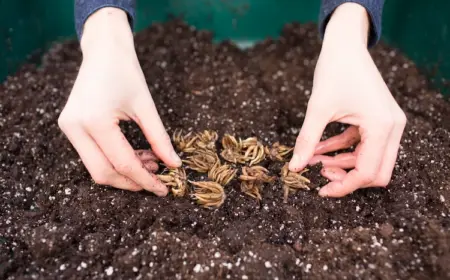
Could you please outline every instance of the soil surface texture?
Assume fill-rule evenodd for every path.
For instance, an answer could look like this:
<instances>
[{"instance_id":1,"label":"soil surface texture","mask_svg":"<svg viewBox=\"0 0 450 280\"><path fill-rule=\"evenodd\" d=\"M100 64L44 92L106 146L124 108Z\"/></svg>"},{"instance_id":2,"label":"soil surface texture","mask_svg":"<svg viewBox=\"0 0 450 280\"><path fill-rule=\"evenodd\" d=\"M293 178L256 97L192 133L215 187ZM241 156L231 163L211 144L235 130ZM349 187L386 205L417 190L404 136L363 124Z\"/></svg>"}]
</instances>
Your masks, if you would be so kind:
<instances>
[{"instance_id":1,"label":"soil surface texture","mask_svg":"<svg viewBox=\"0 0 450 280\"><path fill-rule=\"evenodd\" d=\"M412 62L398 51L382 43L371 49L371 53L393 95L407 115L408 120L391 183L387 189L376 188L359 190L342 199L320 198L315 190L298 192L289 196L288 203L284 204L282 187L278 182L263 189L261 203L242 193L237 179L224 188L227 198L219 209L203 209L189 198L158 197L146 192L128 192L94 184L75 151L58 127L57 120L74 83L81 60L78 42L71 41L55 45L45 54L41 66L26 65L0 85L0 279L7 279L346 279L450 279L450 104L438 91L434 90ZM226 132L241 138L256 136L266 145L276 141L292 147L303 121L312 86L314 69L321 46L316 24L287 24L278 39L268 39L247 50L241 50L231 42L212 43L212 33L198 30L177 20L163 24L156 24L135 35L136 49L152 95L169 134L178 129L197 131L207 129L216 130L221 138ZM135 149L150 148L136 124L122 123L121 127ZM326 183L315 166L307 175L316 187ZM324 139L343 131L345 125L329 124ZM279 167L269 166L272 171Z\"/></svg>"}]
</instances>

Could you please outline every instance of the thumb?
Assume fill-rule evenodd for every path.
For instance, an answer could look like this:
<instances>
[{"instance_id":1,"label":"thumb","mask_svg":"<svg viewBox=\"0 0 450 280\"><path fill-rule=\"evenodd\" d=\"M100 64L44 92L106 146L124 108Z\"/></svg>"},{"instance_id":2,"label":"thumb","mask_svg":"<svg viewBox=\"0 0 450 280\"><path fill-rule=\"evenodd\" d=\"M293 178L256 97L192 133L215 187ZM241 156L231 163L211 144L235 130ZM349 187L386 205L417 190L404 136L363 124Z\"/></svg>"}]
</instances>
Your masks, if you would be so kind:
<instances>
[{"instance_id":1,"label":"thumb","mask_svg":"<svg viewBox=\"0 0 450 280\"><path fill-rule=\"evenodd\" d=\"M304 122L301 129L296 141L295 147L292 158L289 164L289 169L294 172L297 172L305 168L310 160L314 155L317 144L319 143L324 130L328 123L330 119L323 109L310 103L308 106Z\"/></svg>"},{"instance_id":2,"label":"thumb","mask_svg":"<svg viewBox=\"0 0 450 280\"><path fill-rule=\"evenodd\" d=\"M150 93L147 93L149 99L143 100L139 100L134 106L134 113L132 118L139 126L152 147L152 151L156 154L157 157L169 167L178 167L182 164L181 160L175 151L171 142L170 137L167 133L157 111L156 107L151 97Z\"/></svg>"}]
</instances>

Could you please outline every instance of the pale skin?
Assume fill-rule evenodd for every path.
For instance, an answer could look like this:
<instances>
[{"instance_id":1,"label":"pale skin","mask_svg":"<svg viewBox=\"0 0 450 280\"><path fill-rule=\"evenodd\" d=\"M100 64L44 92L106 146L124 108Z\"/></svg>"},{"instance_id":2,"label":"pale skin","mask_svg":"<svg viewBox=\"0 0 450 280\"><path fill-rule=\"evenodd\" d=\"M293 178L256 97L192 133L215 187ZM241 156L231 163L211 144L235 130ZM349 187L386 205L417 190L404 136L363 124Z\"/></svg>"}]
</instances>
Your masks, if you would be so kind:
<instances>
[{"instance_id":1,"label":"pale skin","mask_svg":"<svg viewBox=\"0 0 450 280\"><path fill-rule=\"evenodd\" d=\"M387 186L391 178L406 120L405 115L395 101L366 49L370 24L366 10L357 4L347 3L336 8L327 26L319 59L315 70L314 83L304 123L297 139L293 157L289 165L290 171L299 171L308 165L321 161L324 165L321 174L332 181L318 192L321 196L342 197L360 188ZM74 147L95 182L100 184L133 191L147 190L159 196L167 195L168 190L154 175L158 167L156 161L161 160L167 167L180 167L181 162L172 145L152 99L134 49L133 37L126 14L122 10L108 7L101 9L89 17L84 26L81 42L83 61L72 91L58 121L60 127ZM120 120L132 120L138 124L154 151L134 151L120 130L118 124ZM331 122L339 122L352 125L344 133L320 142L325 126ZM342 153L334 158L323 154L347 148L354 145L358 146L354 153Z\"/></svg>"}]
</instances>

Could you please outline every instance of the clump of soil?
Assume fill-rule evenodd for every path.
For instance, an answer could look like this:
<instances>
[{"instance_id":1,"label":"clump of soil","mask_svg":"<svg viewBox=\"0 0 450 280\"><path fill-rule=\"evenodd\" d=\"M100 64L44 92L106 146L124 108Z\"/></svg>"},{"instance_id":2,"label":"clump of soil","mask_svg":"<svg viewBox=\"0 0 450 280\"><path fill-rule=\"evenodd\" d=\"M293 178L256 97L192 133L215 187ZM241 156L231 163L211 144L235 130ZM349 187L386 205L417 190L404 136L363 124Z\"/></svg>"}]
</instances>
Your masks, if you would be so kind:
<instances>
[{"instance_id":1,"label":"clump of soil","mask_svg":"<svg viewBox=\"0 0 450 280\"><path fill-rule=\"evenodd\" d=\"M106 278L207 279L215 278L244 279L356 278L375 279L442 279L450 277L450 118L450 105L437 91L433 90L411 61L392 48L381 43L370 51L394 96L406 113L408 120L392 180L388 189L365 189L341 199L320 198L315 191L300 191L289 195L288 203L284 204L282 186L278 183L264 189L261 202L241 192L239 182L233 180L225 189L227 198L220 208L213 210L201 208L192 200L172 197L158 198L151 194L127 192L93 184L75 151L57 126L57 118L63 107L76 77L81 57L77 41L56 45L46 56L42 66L27 65L1 85L0 127L1 131L0 172L0 279ZM249 50L241 50L230 42L212 44L212 33L196 30L178 20L164 24L157 24L136 35L136 47L141 64L157 107L169 133L179 129L200 131L206 129L216 130L221 136L227 133L243 138L255 136L266 144L277 142L293 146L304 116L312 85L313 72L320 48L316 25L287 24L278 40L267 39ZM135 149L150 147L135 124L125 123L121 126ZM319 186L326 183L320 176L318 166L303 175ZM330 124L324 137L334 135L345 129L341 124Z\"/></svg>"}]
</instances>

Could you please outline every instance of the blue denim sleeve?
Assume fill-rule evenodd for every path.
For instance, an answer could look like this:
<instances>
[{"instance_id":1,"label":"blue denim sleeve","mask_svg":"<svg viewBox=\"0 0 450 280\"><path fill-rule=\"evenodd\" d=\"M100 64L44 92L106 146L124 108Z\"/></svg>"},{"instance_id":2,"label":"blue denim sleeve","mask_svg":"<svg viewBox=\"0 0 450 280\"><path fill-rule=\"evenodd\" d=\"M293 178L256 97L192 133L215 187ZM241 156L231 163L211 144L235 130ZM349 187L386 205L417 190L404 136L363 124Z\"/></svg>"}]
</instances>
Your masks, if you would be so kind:
<instances>
[{"instance_id":1,"label":"blue denim sleeve","mask_svg":"<svg viewBox=\"0 0 450 280\"><path fill-rule=\"evenodd\" d=\"M319 18L319 28L320 34L323 38L325 31L326 26L330 18L330 16L336 8L340 5L344 3L350 2L357 3L364 7L367 11L370 17L371 22L371 26L369 38L368 43L368 47L373 47L379 40L381 36L382 30L382 12L384 4L384 0L322 0Z\"/></svg>"},{"instance_id":2,"label":"blue denim sleeve","mask_svg":"<svg viewBox=\"0 0 450 280\"><path fill-rule=\"evenodd\" d=\"M127 13L131 28L133 29L134 25L136 0L75 0L75 26L77 35L80 40L81 38L84 24L88 17L95 12L100 9L106 7L114 7L119 8L123 10Z\"/></svg>"}]
</instances>

